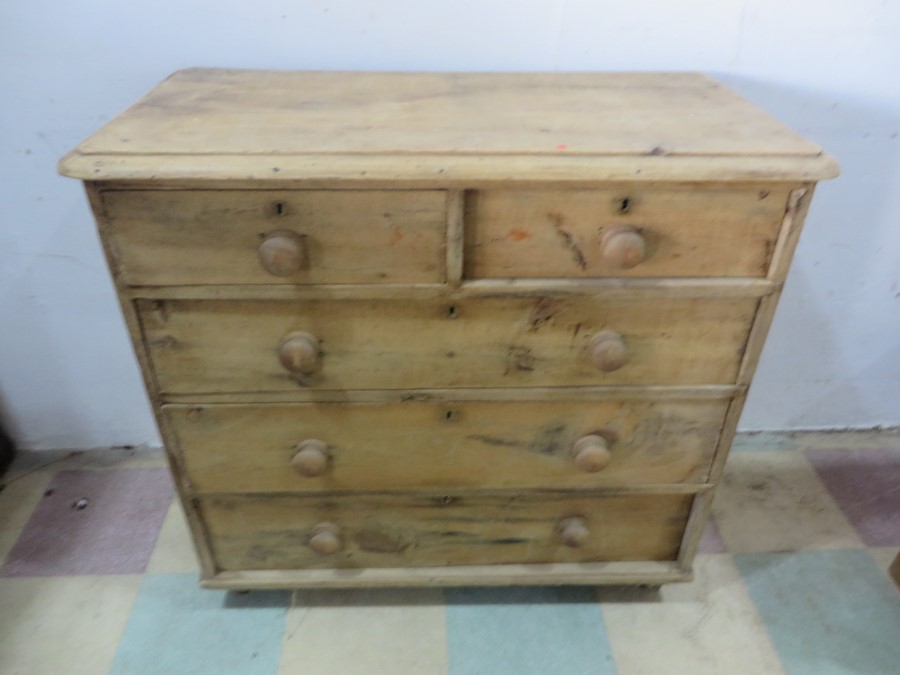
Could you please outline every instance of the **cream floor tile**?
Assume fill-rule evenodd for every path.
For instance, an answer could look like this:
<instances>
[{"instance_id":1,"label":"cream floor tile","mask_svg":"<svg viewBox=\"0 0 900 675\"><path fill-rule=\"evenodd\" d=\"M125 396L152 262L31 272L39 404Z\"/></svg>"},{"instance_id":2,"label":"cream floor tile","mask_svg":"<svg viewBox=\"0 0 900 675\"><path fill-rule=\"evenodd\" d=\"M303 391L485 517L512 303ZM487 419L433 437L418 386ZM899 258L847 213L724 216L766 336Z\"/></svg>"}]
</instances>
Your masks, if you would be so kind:
<instances>
[{"instance_id":1,"label":"cream floor tile","mask_svg":"<svg viewBox=\"0 0 900 675\"><path fill-rule=\"evenodd\" d=\"M900 447L900 428L892 429L853 430L845 431L814 431L788 432L788 436L792 437L797 447L808 449L877 449L896 448Z\"/></svg>"},{"instance_id":2,"label":"cream floor tile","mask_svg":"<svg viewBox=\"0 0 900 675\"><path fill-rule=\"evenodd\" d=\"M354 591L298 591L287 616L285 637L279 674L330 675L337 673L344 675L427 675L447 673L446 627L442 593L435 589L407 590L371 590Z\"/></svg>"},{"instance_id":3,"label":"cream floor tile","mask_svg":"<svg viewBox=\"0 0 900 675\"><path fill-rule=\"evenodd\" d=\"M751 452L772 450L787 451L797 449L796 439L794 434L783 432L740 432L735 435L732 447L732 452Z\"/></svg>"},{"instance_id":4,"label":"cream floor tile","mask_svg":"<svg viewBox=\"0 0 900 675\"><path fill-rule=\"evenodd\" d=\"M726 555L698 556L695 565L695 580L688 584L669 584L659 590L660 602L649 602L645 592L638 589L619 591L600 590L599 595L608 639L620 675L668 675L675 672L697 675L745 675L751 673L777 674L783 671L765 628L730 557Z\"/></svg>"},{"instance_id":5,"label":"cream floor tile","mask_svg":"<svg viewBox=\"0 0 900 675\"><path fill-rule=\"evenodd\" d=\"M882 570L886 572L900 551L900 549L893 547L870 547L868 551L875 561L876 565Z\"/></svg>"},{"instance_id":6,"label":"cream floor tile","mask_svg":"<svg viewBox=\"0 0 900 675\"><path fill-rule=\"evenodd\" d=\"M159 447L136 446L77 450L19 451L5 478L7 480L37 469L44 470L101 469L166 468L167 464L164 451Z\"/></svg>"},{"instance_id":7,"label":"cream floor tile","mask_svg":"<svg viewBox=\"0 0 900 675\"><path fill-rule=\"evenodd\" d=\"M97 577L80 576L76 577L8 578L0 580L0 670L5 675L98 675L107 672L141 584L141 575L108 575Z\"/></svg>"},{"instance_id":8,"label":"cream floor tile","mask_svg":"<svg viewBox=\"0 0 900 675\"><path fill-rule=\"evenodd\" d=\"M25 475L36 471L48 469L57 463L65 460L78 454L77 451L18 451L6 472L0 480L0 484L14 481Z\"/></svg>"},{"instance_id":9,"label":"cream floor tile","mask_svg":"<svg viewBox=\"0 0 900 675\"><path fill-rule=\"evenodd\" d=\"M166 516L147 568L147 574L166 574L199 573L199 567L191 539L185 515L180 503L176 498L170 506Z\"/></svg>"},{"instance_id":10,"label":"cream floor tile","mask_svg":"<svg viewBox=\"0 0 900 675\"><path fill-rule=\"evenodd\" d=\"M863 546L861 540L829 494L805 456L800 452L760 451L729 456L724 475L713 504L713 513L729 553L776 552L815 548L850 548Z\"/></svg>"},{"instance_id":11,"label":"cream floor tile","mask_svg":"<svg viewBox=\"0 0 900 675\"><path fill-rule=\"evenodd\" d=\"M126 469L167 468L167 463L164 451L160 448L141 446L134 447L121 447L86 450L64 460L58 468L73 469L90 469L94 470L109 469Z\"/></svg>"},{"instance_id":12,"label":"cream floor tile","mask_svg":"<svg viewBox=\"0 0 900 675\"><path fill-rule=\"evenodd\" d=\"M36 506L42 498L54 472L43 470L36 470L29 473L23 473L11 480L6 479L5 487L0 493L0 564L5 560L6 556L17 540L21 531L27 522Z\"/></svg>"}]
</instances>

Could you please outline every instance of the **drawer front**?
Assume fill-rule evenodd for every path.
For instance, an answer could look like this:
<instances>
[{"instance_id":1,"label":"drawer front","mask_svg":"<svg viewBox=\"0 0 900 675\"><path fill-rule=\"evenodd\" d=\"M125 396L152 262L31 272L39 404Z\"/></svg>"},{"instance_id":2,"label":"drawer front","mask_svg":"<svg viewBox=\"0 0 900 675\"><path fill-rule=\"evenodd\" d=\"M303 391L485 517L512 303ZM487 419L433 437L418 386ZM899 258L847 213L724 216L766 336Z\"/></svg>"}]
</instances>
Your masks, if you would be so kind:
<instances>
[{"instance_id":1,"label":"drawer front","mask_svg":"<svg viewBox=\"0 0 900 675\"><path fill-rule=\"evenodd\" d=\"M363 389L556 386L645 384L667 385L732 384L758 300L754 299L596 299L536 300L505 298L450 302L434 300L373 301L138 301L138 305L158 384L163 392L182 393L293 391L300 389Z\"/></svg>"},{"instance_id":2,"label":"drawer front","mask_svg":"<svg viewBox=\"0 0 900 675\"><path fill-rule=\"evenodd\" d=\"M676 186L672 187L622 184L595 190L511 190L475 191L467 195L465 269L468 278L497 278L522 277L539 278L654 277L765 276L785 210L790 186L765 184L740 187Z\"/></svg>"},{"instance_id":3,"label":"drawer front","mask_svg":"<svg viewBox=\"0 0 900 675\"><path fill-rule=\"evenodd\" d=\"M196 493L435 489L452 488L555 488L703 482L715 448L727 404L719 400L685 402L557 401L414 403L326 403L283 405L253 405L164 406L165 415L175 433L190 483Z\"/></svg>"},{"instance_id":4,"label":"drawer front","mask_svg":"<svg viewBox=\"0 0 900 675\"><path fill-rule=\"evenodd\" d=\"M446 195L440 191L199 191L165 190L157 191L112 191L103 193L109 245L124 282L132 285L382 283L442 282L444 278Z\"/></svg>"},{"instance_id":5,"label":"drawer front","mask_svg":"<svg viewBox=\"0 0 900 675\"><path fill-rule=\"evenodd\" d=\"M206 524L217 565L222 570L317 568L358 568L644 560L667 561L676 558L693 496L680 494L609 496L550 493L541 494L471 495L392 495L329 497L235 495L211 497L200 501L200 510Z\"/></svg>"}]
</instances>

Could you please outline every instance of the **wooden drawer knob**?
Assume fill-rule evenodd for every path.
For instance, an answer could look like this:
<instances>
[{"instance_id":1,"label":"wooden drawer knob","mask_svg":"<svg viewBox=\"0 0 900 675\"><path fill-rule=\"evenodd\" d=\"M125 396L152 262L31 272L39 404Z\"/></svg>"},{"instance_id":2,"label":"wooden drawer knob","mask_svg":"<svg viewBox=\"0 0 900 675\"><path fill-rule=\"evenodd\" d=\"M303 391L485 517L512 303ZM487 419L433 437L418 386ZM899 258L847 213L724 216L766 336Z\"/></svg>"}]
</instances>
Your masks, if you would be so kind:
<instances>
[{"instance_id":1,"label":"wooden drawer knob","mask_svg":"<svg viewBox=\"0 0 900 675\"><path fill-rule=\"evenodd\" d=\"M581 517L573 517L564 519L558 523L558 529L559 537L565 545L575 548L582 546L587 540L589 536L589 531L585 522Z\"/></svg>"},{"instance_id":2,"label":"wooden drawer knob","mask_svg":"<svg viewBox=\"0 0 900 675\"><path fill-rule=\"evenodd\" d=\"M603 235L601 242L603 259L610 266L617 269L631 269L644 261L646 254L646 246L644 238L638 231L632 228L624 227L610 230Z\"/></svg>"},{"instance_id":3,"label":"wooden drawer knob","mask_svg":"<svg viewBox=\"0 0 900 675\"><path fill-rule=\"evenodd\" d=\"M330 555L339 552L342 547L339 527L331 523L319 523L313 529L309 541L310 548L318 554L323 555Z\"/></svg>"},{"instance_id":4,"label":"wooden drawer knob","mask_svg":"<svg viewBox=\"0 0 900 675\"><path fill-rule=\"evenodd\" d=\"M612 456L608 442L603 436L592 434L578 439L572 447L572 458L578 468L586 472L597 472L603 469L610 463Z\"/></svg>"},{"instance_id":5,"label":"wooden drawer knob","mask_svg":"<svg viewBox=\"0 0 900 675\"><path fill-rule=\"evenodd\" d=\"M327 470L330 458L326 442L314 439L308 439L298 444L296 451L291 460L291 464L294 469L303 476L312 477L322 476Z\"/></svg>"},{"instance_id":6,"label":"wooden drawer knob","mask_svg":"<svg viewBox=\"0 0 900 675\"><path fill-rule=\"evenodd\" d=\"M288 230L280 230L267 233L258 250L258 257L263 268L269 273L275 276L284 277L292 275L301 270L306 269L308 260L307 249L305 237Z\"/></svg>"},{"instance_id":7,"label":"wooden drawer knob","mask_svg":"<svg viewBox=\"0 0 900 675\"><path fill-rule=\"evenodd\" d=\"M318 341L312 334L297 331L291 333L284 337L278 348L278 355L281 365L290 372L298 374L310 374L316 369L319 353L319 346Z\"/></svg>"},{"instance_id":8,"label":"wooden drawer knob","mask_svg":"<svg viewBox=\"0 0 900 675\"><path fill-rule=\"evenodd\" d=\"M600 370L608 372L617 370L626 364L629 358L627 348L621 335L614 330L601 330L592 337L589 345L590 357L594 366Z\"/></svg>"}]
</instances>

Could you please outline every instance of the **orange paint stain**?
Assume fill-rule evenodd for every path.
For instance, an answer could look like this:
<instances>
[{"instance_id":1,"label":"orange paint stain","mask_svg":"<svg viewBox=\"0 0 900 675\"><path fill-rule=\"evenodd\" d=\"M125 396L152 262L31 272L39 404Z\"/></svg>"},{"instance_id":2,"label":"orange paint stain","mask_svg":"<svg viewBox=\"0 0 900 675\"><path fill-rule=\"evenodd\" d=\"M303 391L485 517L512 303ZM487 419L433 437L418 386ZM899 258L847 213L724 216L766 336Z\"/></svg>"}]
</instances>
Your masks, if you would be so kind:
<instances>
[{"instance_id":1,"label":"orange paint stain","mask_svg":"<svg viewBox=\"0 0 900 675\"><path fill-rule=\"evenodd\" d=\"M404 236L399 227L395 227L392 231L391 235L388 241L388 245L393 246L403 239Z\"/></svg>"},{"instance_id":2,"label":"orange paint stain","mask_svg":"<svg viewBox=\"0 0 900 675\"><path fill-rule=\"evenodd\" d=\"M558 150L567 150L568 148L568 146L563 144L560 144L556 146L557 151Z\"/></svg>"},{"instance_id":3,"label":"orange paint stain","mask_svg":"<svg viewBox=\"0 0 900 675\"><path fill-rule=\"evenodd\" d=\"M526 230L514 228L507 233L507 237L511 238L517 241L521 241L529 238L533 235Z\"/></svg>"}]
</instances>

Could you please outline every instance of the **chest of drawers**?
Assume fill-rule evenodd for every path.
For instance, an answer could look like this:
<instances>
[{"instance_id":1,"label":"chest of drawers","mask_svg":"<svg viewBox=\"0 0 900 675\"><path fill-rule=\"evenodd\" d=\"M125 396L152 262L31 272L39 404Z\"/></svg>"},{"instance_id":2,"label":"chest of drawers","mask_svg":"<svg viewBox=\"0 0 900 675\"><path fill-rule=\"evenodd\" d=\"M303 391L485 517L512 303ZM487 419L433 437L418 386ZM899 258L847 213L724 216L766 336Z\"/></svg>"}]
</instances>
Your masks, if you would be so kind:
<instances>
[{"instance_id":1,"label":"chest of drawers","mask_svg":"<svg viewBox=\"0 0 900 675\"><path fill-rule=\"evenodd\" d=\"M202 567L203 585L230 588L579 583L661 583L686 579L816 181L837 175L836 163L816 147L708 78L690 74L429 74L271 72L195 69L177 73L61 160L61 172L84 181Z\"/></svg>"}]
</instances>

